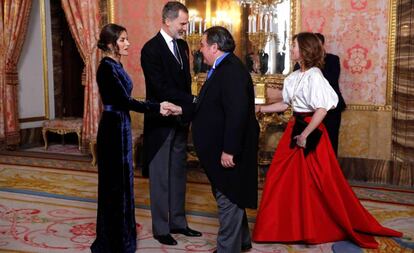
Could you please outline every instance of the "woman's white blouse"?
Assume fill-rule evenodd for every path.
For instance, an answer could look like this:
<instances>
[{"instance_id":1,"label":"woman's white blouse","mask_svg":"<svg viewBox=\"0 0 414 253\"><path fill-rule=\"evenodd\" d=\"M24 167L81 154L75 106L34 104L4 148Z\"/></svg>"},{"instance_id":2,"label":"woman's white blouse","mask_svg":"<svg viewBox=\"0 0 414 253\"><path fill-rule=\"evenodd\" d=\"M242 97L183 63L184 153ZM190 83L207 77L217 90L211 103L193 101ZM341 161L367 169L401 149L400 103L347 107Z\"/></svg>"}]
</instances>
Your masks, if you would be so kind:
<instances>
[{"instance_id":1,"label":"woman's white blouse","mask_svg":"<svg viewBox=\"0 0 414 253\"><path fill-rule=\"evenodd\" d=\"M338 96L323 75L320 69L316 67L313 67L302 73L300 70L295 71L285 78L282 95L283 95L283 101L292 106L293 110L297 112L312 112L319 108L323 108L327 110L333 109L337 106L338 100Z\"/></svg>"}]
</instances>

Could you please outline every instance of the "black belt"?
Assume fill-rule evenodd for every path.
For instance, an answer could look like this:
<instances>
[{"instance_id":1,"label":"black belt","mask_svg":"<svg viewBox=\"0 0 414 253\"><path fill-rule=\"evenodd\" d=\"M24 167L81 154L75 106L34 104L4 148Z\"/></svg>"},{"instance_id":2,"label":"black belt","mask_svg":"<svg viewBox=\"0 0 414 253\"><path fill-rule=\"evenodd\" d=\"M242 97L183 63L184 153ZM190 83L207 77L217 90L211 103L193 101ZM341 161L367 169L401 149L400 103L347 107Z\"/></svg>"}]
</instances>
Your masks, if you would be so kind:
<instances>
[{"instance_id":1,"label":"black belt","mask_svg":"<svg viewBox=\"0 0 414 253\"><path fill-rule=\"evenodd\" d=\"M296 116L303 117L312 117L314 113L315 112L293 112L293 116L298 117Z\"/></svg>"}]
</instances>

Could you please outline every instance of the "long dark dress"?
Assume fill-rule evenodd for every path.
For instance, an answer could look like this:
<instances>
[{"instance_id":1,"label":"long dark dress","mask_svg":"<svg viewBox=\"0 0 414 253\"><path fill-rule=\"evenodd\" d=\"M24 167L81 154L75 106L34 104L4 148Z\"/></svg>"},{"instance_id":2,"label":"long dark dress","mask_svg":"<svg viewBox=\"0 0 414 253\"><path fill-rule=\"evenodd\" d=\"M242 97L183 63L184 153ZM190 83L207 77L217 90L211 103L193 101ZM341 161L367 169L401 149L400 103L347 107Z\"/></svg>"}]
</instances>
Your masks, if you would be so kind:
<instances>
[{"instance_id":1,"label":"long dark dress","mask_svg":"<svg viewBox=\"0 0 414 253\"><path fill-rule=\"evenodd\" d=\"M97 81L104 108L99 125L97 139L98 173L98 205L96 231L96 239L90 248L92 252L103 252L107 253L124 252L136 252L136 229L133 184L132 148L130 118L129 111L146 112L159 112L159 104L137 101L130 97L133 86L131 80L121 64L106 56L101 61L97 73Z\"/></svg>"}]
</instances>

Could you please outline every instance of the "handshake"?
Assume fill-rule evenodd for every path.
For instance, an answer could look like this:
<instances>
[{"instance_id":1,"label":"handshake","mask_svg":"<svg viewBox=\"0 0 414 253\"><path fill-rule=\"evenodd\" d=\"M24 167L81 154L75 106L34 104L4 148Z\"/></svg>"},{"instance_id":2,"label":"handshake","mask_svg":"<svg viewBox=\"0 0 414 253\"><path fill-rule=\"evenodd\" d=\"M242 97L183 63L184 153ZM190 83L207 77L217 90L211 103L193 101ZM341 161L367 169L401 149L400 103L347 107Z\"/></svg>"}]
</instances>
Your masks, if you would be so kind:
<instances>
[{"instance_id":1,"label":"handshake","mask_svg":"<svg viewBox=\"0 0 414 253\"><path fill-rule=\"evenodd\" d=\"M177 115L181 115L182 113L182 109L181 107L169 102L165 101L160 104L160 113L162 116Z\"/></svg>"}]
</instances>

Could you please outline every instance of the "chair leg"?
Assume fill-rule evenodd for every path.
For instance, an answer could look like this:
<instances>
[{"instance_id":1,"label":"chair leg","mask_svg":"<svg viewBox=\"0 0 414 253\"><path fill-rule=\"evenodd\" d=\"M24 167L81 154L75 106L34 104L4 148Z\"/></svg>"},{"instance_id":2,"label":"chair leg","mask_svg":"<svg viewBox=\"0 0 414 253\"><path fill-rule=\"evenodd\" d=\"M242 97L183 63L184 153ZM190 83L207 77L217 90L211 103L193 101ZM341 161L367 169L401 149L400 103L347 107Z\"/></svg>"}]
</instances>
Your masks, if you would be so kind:
<instances>
[{"instance_id":1,"label":"chair leg","mask_svg":"<svg viewBox=\"0 0 414 253\"><path fill-rule=\"evenodd\" d=\"M89 145L90 145L90 149L92 156L92 160L91 164L94 166L96 166L97 162L96 146L96 142L92 141L91 141Z\"/></svg>"},{"instance_id":2,"label":"chair leg","mask_svg":"<svg viewBox=\"0 0 414 253\"><path fill-rule=\"evenodd\" d=\"M80 152L81 150L81 132L76 132L78 137L78 148Z\"/></svg>"},{"instance_id":3,"label":"chair leg","mask_svg":"<svg viewBox=\"0 0 414 253\"><path fill-rule=\"evenodd\" d=\"M47 129L44 129L43 127L42 132L43 138L45 145L45 149L46 151L48 147L47 134Z\"/></svg>"}]
</instances>

